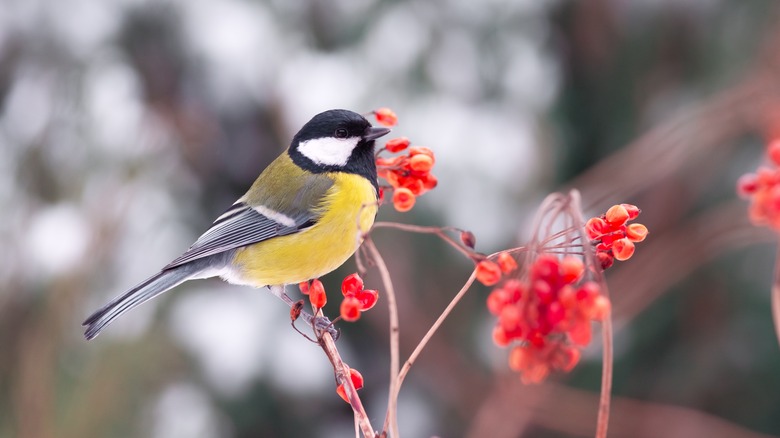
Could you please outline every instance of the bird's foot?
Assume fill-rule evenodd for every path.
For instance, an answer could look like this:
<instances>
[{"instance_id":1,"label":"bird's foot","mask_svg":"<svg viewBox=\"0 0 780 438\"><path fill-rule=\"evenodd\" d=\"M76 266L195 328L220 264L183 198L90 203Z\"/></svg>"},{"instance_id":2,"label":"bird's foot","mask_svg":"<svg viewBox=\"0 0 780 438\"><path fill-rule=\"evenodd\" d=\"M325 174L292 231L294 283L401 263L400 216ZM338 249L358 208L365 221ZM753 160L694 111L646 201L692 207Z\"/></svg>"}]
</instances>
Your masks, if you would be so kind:
<instances>
[{"instance_id":1,"label":"bird's foot","mask_svg":"<svg viewBox=\"0 0 780 438\"><path fill-rule=\"evenodd\" d=\"M315 317L305 312L302 312L301 316L306 322L310 326L314 329L315 333L319 333L328 332L334 340L338 340L340 335L340 331L335 326L327 317L323 316Z\"/></svg>"},{"instance_id":2,"label":"bird's foot","mask_svg":"<svg viewBox=\"0 0 780 438\"><path fill-rule=\"evenodd\" d=\"M328 332L333 337L334 341L338 339L340 335L340 332L327 317L323 316L316 317L305 311L300 311L299 317L304 320L304 322L312 328L317 336L324 332ZM296 302L291 299L285 292L283 286L270 286L269 288L272 294L279 298L291 307L293 307Z\"/></svg>"}]
</instances>

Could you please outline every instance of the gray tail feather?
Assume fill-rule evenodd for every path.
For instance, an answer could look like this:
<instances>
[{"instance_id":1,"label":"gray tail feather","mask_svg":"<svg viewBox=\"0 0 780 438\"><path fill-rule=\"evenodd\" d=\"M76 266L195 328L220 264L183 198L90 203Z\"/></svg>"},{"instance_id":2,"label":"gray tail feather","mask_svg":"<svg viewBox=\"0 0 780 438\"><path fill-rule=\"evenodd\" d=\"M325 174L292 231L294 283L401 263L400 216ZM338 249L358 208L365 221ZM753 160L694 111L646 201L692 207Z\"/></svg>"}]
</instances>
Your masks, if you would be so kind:
<instances>
[{"instance_id":1,"label":"gray tail feather","mask_svg":"<svg viewBox=\"0 0 780 438\"><path fill-rule=\"evenodd\" d=\"M189 266L185 265L173 269L161 271L129 290L89 316L82 324L86 327L84 336L88 340L92 339L98 335L102 329L124 313L191 278L196 274Z\"/></svg>"}]
</instances>

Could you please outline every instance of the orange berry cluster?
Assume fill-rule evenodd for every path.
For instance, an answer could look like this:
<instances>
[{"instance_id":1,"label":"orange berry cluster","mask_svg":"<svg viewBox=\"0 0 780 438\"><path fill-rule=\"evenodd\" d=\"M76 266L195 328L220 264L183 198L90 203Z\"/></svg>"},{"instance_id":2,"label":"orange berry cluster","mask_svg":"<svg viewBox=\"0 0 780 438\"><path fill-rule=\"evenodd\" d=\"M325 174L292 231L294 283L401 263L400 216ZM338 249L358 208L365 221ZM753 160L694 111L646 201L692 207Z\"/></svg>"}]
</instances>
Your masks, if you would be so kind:
<instances>
[{"instance_id":1,"label":"orange berry cluster","mask_svg":"<svg viewBox=\"0 0 780 438\"><path fill-rule=\"evenodd\" d=\"M356 369L350 368L349 371L349 376L352 383L356 390L361 389L364 385L364 381L363 377ZM343 383L337 387L336 392L345 402L349 403Z\"/></svg>"},{"instance_id":2,"label":"orange berry cluster","mask_svg":"<svg viewBox=\"0 0 780 438\"><path fill-rule=\"evenodd\" d=\"M393 190L392 201L396 211L405 212L412 209L418 196L436 187L438 180L431 172L435 162L435 155L429 148L418 146L411 146L410 140L404 136L388 140L383 148L377 152L376 163L378 176L386 180L389 185L380 187L380 201L384 200L385 190ZM394 126L397 122L397 116L389 108L381 108L373 112L378 123L387 126ZM384 151L391 153L408 152L404 155L399 155L387 158L378 156Z\"/></svg>"},{"instance_id":3,"label":"orange berry cluster","mask_svg":"<svg viewBox=\"0 0 780 438\"><path fill-rule=\"evenodd\" d=\"M344 298L340 307L340 315L345 321L352 322L357 321L360 317L361 313L370 309L375 305L378 300L378 292L375 290L368 290L364 289L363 279L356 273L352 273L343 280L341 288Z\"/></svg>"},{"instance_id":4,"label":"orange berry cluster","mask_svg":"<svg viewBox=\"0 0 780 438\"><path fill-rule=\"evenodd\" d=\"M766 226L780 232L780 138L769 143L766 153L772 166L760 166L756 173L745 174L737 181L737 190L741 197L750 198L749 217L753 224Z\"/></svg>"},{"instance_id":5,"label":"orange berry cluster","mask_svg":"<svg viewBox=\"0 0 780 438\"><path fill-rule=\"evenodd\" d=\"M523 279L509 279L490 293L487 300L488 310L499 319L493 331L493 340L498 346L505 347L517 341L509 356L509 366L520 373L524 383L538 383L544 380L551 370L570 371L577 363L580 357L580 348L589 344L591 337L591 320L602 321L610 312L610 301L602 295L598 284L591 281L583 281L584 265L581 259L573 256L567 256L561 259L553 255L540 255L532 264L528 273Z\"/></svg>"},{"instance_id":6,"label":"orange berry cluster","mask_svg":"<svg viewBox=\"0 0 780 438\"><path fill-rule=\"evenodd\" d=\"M628 260L635 252L635 244L644 240L648 233L647 227L642 224L636 223L628 224L627 222L636 218L641 212L639 208L630 204L619 204L613 206L603 215L589 219L586 223L585 228L586 233L592 242L596 244L596 255L603 269L609 268L615 260L622 261Z\"/></svg>"}]
</instances>

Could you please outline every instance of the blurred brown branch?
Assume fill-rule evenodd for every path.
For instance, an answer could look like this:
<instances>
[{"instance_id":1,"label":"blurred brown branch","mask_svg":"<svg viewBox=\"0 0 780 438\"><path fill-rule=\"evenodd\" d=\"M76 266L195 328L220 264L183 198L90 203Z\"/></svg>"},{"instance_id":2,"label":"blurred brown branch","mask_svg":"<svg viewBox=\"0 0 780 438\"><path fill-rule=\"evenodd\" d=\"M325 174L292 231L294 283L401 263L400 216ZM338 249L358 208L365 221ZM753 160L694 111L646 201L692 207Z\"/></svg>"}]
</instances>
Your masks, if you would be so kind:
<instances>
[{"instance_id":1,"label":"blurred brown branch","mask_svg":"<svg viewBox=\"0 0 780 438\"><path fill-rule=\"evenodd\" d=\"M592 413L592 407L598 403L598 395L549 382L539 386L525 386L515 376L505 375L497 377L490 393L485 399L485 404L477 411L472 424L465 436L470 437L512 438L525 435L521 432L533 424L555 431L579 437L592 436L596 426L596 420ZM709 414L690 408L636 400L613 395L610 437L643 438L684 438L697 437L720 438L769 438L770 436L749 430Z\"/></svg>"}]
</instances>

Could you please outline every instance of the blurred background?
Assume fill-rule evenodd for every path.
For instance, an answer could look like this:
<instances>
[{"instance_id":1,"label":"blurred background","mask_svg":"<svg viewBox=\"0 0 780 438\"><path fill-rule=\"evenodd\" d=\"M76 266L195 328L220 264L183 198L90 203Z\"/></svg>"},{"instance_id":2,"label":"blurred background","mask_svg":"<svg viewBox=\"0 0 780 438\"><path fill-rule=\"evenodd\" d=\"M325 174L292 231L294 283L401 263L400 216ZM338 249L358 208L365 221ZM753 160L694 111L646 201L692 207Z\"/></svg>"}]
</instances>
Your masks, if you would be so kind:
<instances>
[{"instance_id":1,"label":"blurred background","mask_svg":"<svg viewBox=\"0 0 780 438\"><path fill-rule=\"evenodd\" d=\"M286 307L266 292L209 280L187 284L121 318L92 343L83 340L80 322L92 311L176 257L249 186L261 169L285 148L295 131L317 112L335 107L363 112L389 105L401 118L395 133L436 150L439 188L421 197L412 213L400 214L385 206L379 218L426 225L453 225L474 231L479 251L490 252L522 243L537 205L549 191L578 187L591 216L620 201L638 204L652 233L631 261L608 271L616 324L614 394L610 437L780 437L780 351L770 316L769 297L776 246L772 233L749 225L745 202L735 197L735 179L759 165L766 140L780 133L780 39L777 0L482 0L316 0L302 3L282 0L116 1L0 0L0 391L0 437L340 437L353 435L351 410L335 395L332 369L320 349L291 330ZM492 345L485 287L475 287L419 359L402 389L399 416L404 437L581 437L594 435L600 380L600 342L594 342L575 371L538 386L523 386L506 365L506 352ZM380 229L374 236L388 263L399 294L402 358L406 357L470 273L470 263L433 238ZM380 295L380 305L355 324L342 325L341 353L367 380L361 394L375 428L384 420L388 377L387 314ZM353 261L323 280L332 292L355 265ZM371 271L366 283L379 288L379 276ZM326 309L334 315L338 299Z\"/></svg>"}]
</instances>

